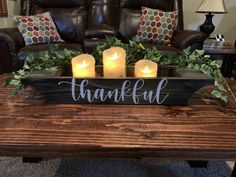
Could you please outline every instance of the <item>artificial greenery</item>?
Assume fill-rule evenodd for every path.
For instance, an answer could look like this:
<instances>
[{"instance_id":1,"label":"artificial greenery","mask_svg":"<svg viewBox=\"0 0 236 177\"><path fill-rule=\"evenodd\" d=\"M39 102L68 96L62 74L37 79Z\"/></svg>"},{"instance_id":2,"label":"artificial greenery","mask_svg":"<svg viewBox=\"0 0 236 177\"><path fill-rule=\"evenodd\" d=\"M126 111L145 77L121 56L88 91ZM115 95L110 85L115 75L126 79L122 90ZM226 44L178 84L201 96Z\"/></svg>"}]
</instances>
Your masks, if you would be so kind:
<instances>
[{"instance_id":1,"label":"artificial greenery","mask_svg":"<svg viewBox=\"0 0 236 177\"><path fill-rule=\"evenodd\" d=\"M35 71L46 71L44 70L51 71L55 71L61 68L63 68L71 62L71 58L77 54L77 53L74 52L66 49L60 51L57 45L50 45L49 50L39 55L30 54L24 64L23 68L16 72L13 72L13 78L10 78L6 83L12 85L16 88L15 89L12 94L14 96L18 94L18 92L24 88L24 86L21 81L22 79L31 73Z\"/></svg>"},{"instance_id":2,"label":"artificial greenery","mask_svg":"<svg viewBox=\"0 0 236 177\"><path fill-rule=\"evenodd\" d=\"M133 65L139 60L144 58L148 58L153 61L155 62L159 62L162 56L158 50L155 47L151 48L147 48L143 46L137 38L133 38L133 39L128 42L130 43L124 43L120 40L114 37L106 37L106 39L98 45L97 46L92 54L95 57L97 66L98 65L102 65L102 55L104 50L109 48L112 47L121 47L125 49L127 53L126 63L128 66L132 66Z\"/></svg>"},{"instance_id":3,"label":"artificial greenery","mask_svg":"<svg viewBox=\"0 0 236 177\"><path fill-rule=\"evenodd\" d=\"M210 76L215 79L215 84L216 88L210 93L217 98L220 99L226 103L228 102L227 92L230 91L226 89L223 84L224 83L224 79L220 71L220 65L208 55L205 55L203 50L196 50L192 52L190 47L184 50L177 54L162 54L154 47L150 48L146 47L142 44L140 42L137 38L134 38L127 43L124 43L120 40L114 37L107 37L104 42L100 43L95 49L93 54L96 59L97 65L102 64L102 54L104 50L113 47L121 47L125 49L127 53L127 62L126 62L128 66L133 66L137 60L142 59L148 59L158 63L160 65L158 66L174 65L178 67L188 68L191 69L202 72Z\"/></svg>"}]
</instances>

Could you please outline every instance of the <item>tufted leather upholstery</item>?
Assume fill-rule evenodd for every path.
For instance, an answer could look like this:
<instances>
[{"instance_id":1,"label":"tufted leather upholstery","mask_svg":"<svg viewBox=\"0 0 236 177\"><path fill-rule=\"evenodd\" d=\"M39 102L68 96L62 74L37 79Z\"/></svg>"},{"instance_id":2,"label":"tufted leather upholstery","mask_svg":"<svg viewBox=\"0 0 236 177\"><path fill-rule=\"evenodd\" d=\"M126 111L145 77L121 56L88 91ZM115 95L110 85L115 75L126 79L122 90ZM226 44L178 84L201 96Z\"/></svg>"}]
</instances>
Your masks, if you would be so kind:
<instances>
[{"instance_id":1,"label":"tufted leather upholstery","mask_svg":"<svg viewBox=\"0 0 236 177\"><path fill-rule=\"evenodd\" d=\"M119 24L118 23L119 16L118 12L119 8L119 5L117 0L90 0L90 8L89 12L90 15L89 26L92 27L95 25L101 25L105 24L115 28L117 28Z\"/></svg>"},{"instance_id":2,"label":"tufted leather upholstery","mask_svg":"<svg viewBox=\"0 0 236 177\"><path fill-rule=\"evenodd\" d=\"M62 47L79 50L83 49L88 52L101 41L104 40L105 35L111 35L119 37L124 41L127 41L136 35L137 30L140 20L142 6L159 9L165 11L171 11L178 10L179 15L178 22L172 42L172 47L156 46L159 50L166 52L176 52L180 49L191 45L198 48L202 47L202 44L206 36L200 32L192 31L183 31L183 21L182 0L21 0L21 15L32 15L49 11L51 14L62 38L67 44L59 44ZM18 61L24 61L28 53L31 51L35 53L45 51L48 47L48 45L38 45L25 48L23 39L21 35L15 27L10 29L0 29L0 53L3 53L4 58L1 62L0 68L5 68L4 71L0 69L0 73L10 71L14 68L18 68L21 62ZM151 44L144 44L147 46L154 46Z\"/></svg>"}]
</instances>

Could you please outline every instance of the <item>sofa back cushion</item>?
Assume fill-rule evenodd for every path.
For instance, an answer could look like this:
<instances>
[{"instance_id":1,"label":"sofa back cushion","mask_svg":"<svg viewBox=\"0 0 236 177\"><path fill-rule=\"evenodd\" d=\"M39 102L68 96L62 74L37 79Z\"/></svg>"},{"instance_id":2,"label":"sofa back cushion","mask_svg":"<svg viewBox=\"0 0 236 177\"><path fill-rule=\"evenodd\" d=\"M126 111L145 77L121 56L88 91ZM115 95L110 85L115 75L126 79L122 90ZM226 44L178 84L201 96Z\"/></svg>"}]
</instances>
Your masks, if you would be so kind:
<instances>
[{"instance_id":1,"label":"sofa back cushion","mask_svg":"<svg viewBox=\"0 0 236 177\"><path fill-rule=\"evenodd\" d=\"M85 31L86 27L87 29L88 13L87 14L89 2L86 0L28 0L30 1L25 0L25 4L24 2L22 8L22 11L26 5L29 10L31 11L28 12L27 10L23 11L23 13L27 13L27 12L31 14L29 15L34 15L39 13L50 12L51 15L54 21L59 33L64 41L68 42L72 42L83 43Z\"/></svg>"},{"instance_id":2,"label":"sofa back cushion","mask_svg":"<svg viewBox=\"0 0 236 177\"><path fill-rule=\"evenodd\" d=\"M183 19L182 4L182 0L22 0L21 8L22 15L30 15L43 12L49 11L53 18L60 34L63 40L67 42L80 42L80 43L84 40L84 36L85 30L93 26L102 25L107 25L120 30L118 31L124 39L128 40L132 37L136 35L140 21L141 14L141 10L142 6L165 11L173 11L178 10L178 21L176 29L183 30Z\"/></svg>"},{"instance_id":3,"label":"sofa back cushion","mask_svg":"<svg viewBox=\"0 0 236 177\"><path fill-rule=\"evenodd\" d=\"M126 42L137 34L138 29L140 22L141 14L141 10L134 9L122 8L120 11L120 19L119 32L124 41L125 39L126 41Z\"/></svg>"},{"instance_id":4,"label":"sofa back cushion","mask_svg":"<svg viewBox=\"0 0 236 177\"><path fill-rule=\"evenodd\" d=\"M120 10L119 31L124 40L128 40L136 35L137 33L140 22L141 15L141 11L142 7L148 7L154 9L158 9L164 11L178 11L178 21L176 27L176 29L181 30L183 29L183 17L182 4L182 0L132 0L120 0L120 5L121 9Z\"/></svg>"},{"instance_id":5,"label":"sofa back cushion","mask_svg":"<svg viewBox=\"0 0 236 177\"><path fill-rule=\"evenodd\" d=\"M118 28L119 24L119 0L90 0L89 15L90 16L89 21L89 27L97 26L102 25L106 25L110 26L114 28Z\"/></svg>"},{"instance_id":6,"label":"sofa back cushion","mask_svg":"<svg viewBox=\"0 0 236 177\"><path fill-rule=\"evenodd\" d=\"M87 4L88 1L86 0L35 0L36 4L41 7L46 8L68 8L79 7Z\"/></svg>"},{"instance_id":7,"label":"sofa back cushion","mask_svg":"<svg viewBox=\"0 0 236 177\"><path fill-rule=\"evenodd\" d=\"M173 7L174 0L134 0L136 1L132 0L121 0L121 7L123 8L140 9L141 9L142 6L149 7L155 9L159 9L165 11L172 11L174 6Z\"/></svg>"}]
</instances>

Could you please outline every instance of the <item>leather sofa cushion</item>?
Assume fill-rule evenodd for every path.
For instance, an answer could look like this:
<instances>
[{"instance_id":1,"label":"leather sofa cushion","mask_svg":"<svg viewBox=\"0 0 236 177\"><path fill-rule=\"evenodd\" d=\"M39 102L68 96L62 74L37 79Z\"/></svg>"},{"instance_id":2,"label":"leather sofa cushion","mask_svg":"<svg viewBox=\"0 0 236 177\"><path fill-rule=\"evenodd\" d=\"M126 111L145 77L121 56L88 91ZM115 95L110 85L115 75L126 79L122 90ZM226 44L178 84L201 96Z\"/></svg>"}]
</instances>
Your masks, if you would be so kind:
<instances>
[{"instance_id":1,"label":"leather sofa cushion","mask_svg":"<svg viewBox=\"0 0 236 177\"><path fill-rule=\"evenodd\" d=\"M18 65L22 66L24 62L29 54L33 53L37 55L37 54L41 54L49 49L50 44L37 44L39 45L28 46L20 49L17 55L17 61L19 62ZM58 48L63 50L63 49L67 48L65 49L71 50L77 52L82 52L82 46L80 44L76 43L58 43Z\"/></svg>"},{"instance_id":2,"label":"leather sofa cushion","mask_svg":"<svg viewBox=\"0 0 236 177\"><path fill-rule=\"evenodd\" d=\"M142 10L128 9L121 9L120 16L120 23L119 32L121 36L126 42L137 34L138 28L140 23L141 11Z\"/></svg>"},{"instance_id":3,"label":"leather sofa cushion","mask_svg":"<svg viewBox=\"0 0 236 177\"><path fill-rule=\"evenodd\" d=\"M85 29L87 26L87 13L85 8L83 7L79 7L77 8L36 8L33 13L36 14L46 12L50 12L55 24L62 39L66 42L72 42L83 43L85 33Z\"/></svg>"},{"instance_id":4,"label":"leather sofa cushion","mask_svg":"<svg viewBox=\"0 0 236 177\"><path fill-rule=\"evenodd\" d=\"M159 53L178 53L181 51L179 50L178 49L173 47L160 45L155 45L157 46L153 45L161 52Z\"/></svg>"},{"instance_id":5,"label":"leather sofa cushion","mask_svg":"<svg viewBox=\"0 0 236 177\"><path fill-rule=\"evenodd\" d=\"M144 43L144 45L143 43L144 47L150 48L155 47L159 50L157 51L160 51L160 53L165 53L163 54L168 53L178 53L181 51L176 48L169 46L160 45L148 43Z\"/></svg>"},{"instance_id":6,"label":"leather sofa cushion","mask_svg":"<svg viewBox=\"0 0 236 177\"><path fill-rule=\"evenodd\" d=\"M117 0L90 0L89 17L90 17L89 22L90 22L89 27L91 27L95 25L103 25L105 24L113 27L116 28L118 27L119 11L119 5Z\"/></svg>"},{"instance_id":7,"label":"leather sofa cushion","mask_svg":"<svg viewBox=\"0 0 236 177\"><path fill-rule=\"evenodd\" d=\"M36 4L41 7L48 8L64 8L77 7L88 4L88 1L86 0L33 0L35 1L34 4Z\"/></svg>"},{"instance_id":8,"label":"leather sofa cushion","mask_svg":"<svg viewBox=\"0 0 236 177\"><path fill-rule=\"evenodd\" d=\"M142 7L148 7L154 9L158 9L164 11L173 11L178 10L178 22L176 28L178 30L183 30L183 15L182 4L182 0L119 0L121 9L123 8L128 9L132 9L141 10Z\"/></svg>"},{"instance_id":9,"label":"leather sofa cushion","mask_svg":"<svg viewBox=\"0 0 236 177\"><path fill-rule=\"evenodd\" d=\"M123 8L142 9L141 8L142 6L149 7L155 9L159 9L165 11L169 11L176 10L172 8L174 8L174 0L120 0L121 6Z\"/></svg>"},{"instance_id":10,"label":"leather sofa cushion","mask_svg":"<svg viewBox=\"0 0 236 177\"><path fill-rule=\"evenodd\" d=\"M0 41L0 51L1 55L0 64L0 75L4 73L12 72L13 68L13 62L11 58L11 54L9 50L7 45L4 43L6 42Z\"/></svg>"},{"instance_id":11,"label":"leather sofa cushion","mask_svg":"<svg viewBox=\"0 0 236 177\"><path fill-rule=\"evenodd\" d=\"M118 31L116 31L118 30L108 25L96 25L94 26L93 26L86 30L85 35L86 38L105 38L107 36L117 36Z\"/></svg>"},{"instance_id":12,"label":"leather sofa cushion","mask_svg":"<svg viewBox=\"0 0 236 177\"><path fill-rule=\"evenodd\" d=\"M84 43L84 52L88 53L92 53L94 50L94 49L97 45L105 40L104 38L85 38Z\"/></svg>"}]
</instances>

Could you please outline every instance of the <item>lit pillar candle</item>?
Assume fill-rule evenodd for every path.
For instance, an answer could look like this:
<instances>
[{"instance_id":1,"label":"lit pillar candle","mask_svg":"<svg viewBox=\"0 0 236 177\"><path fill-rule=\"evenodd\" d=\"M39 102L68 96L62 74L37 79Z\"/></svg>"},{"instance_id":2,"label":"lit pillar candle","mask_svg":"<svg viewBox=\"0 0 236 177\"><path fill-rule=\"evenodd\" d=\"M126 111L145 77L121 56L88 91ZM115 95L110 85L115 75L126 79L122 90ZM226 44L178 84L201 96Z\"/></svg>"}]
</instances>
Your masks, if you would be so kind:
<instances>
[{"instance_id":1,"label":"lit pillar candle","mask_svg":"<svg viewBox=\"0 0 236 177\"><path fill-rule=\"evenodd\" d=\"M151 77L157 77L157 73L158 67L157 63L153 62L149 60L143 59L145 60L142 60L138 61L135 65L135 77L142 77L146 78Z\"/></svg>"},{"instance_id":2,"label":"lit pillar candle","mask_svg":"<svg viewBox=\"0 0 236 177\"><path fill-rule=\"evenodd\" d=\"M86 54L82 54L82 55L77 56L73 58L72 59L72 67L73 77L78 78L83 78L94 77L96 76L95 71L95 60L93 56L91 55Z\"/></svg>"},{"instance_id":3,"label":"lit pillar candle","mask_svg":"<svg viewBox=\"0 0 236 177\"><path fill-rule=\"evenodd\" d=\"M112 78L126 77L126 52L123 48L117 47L113 47L104 51L103 52L103 69L104 77L114 77Z\"/></svg>"}]
</instances>

